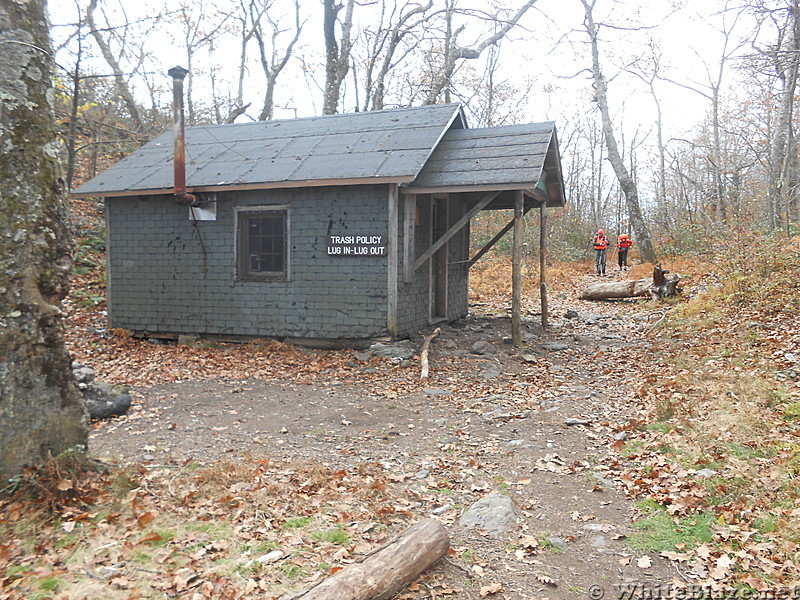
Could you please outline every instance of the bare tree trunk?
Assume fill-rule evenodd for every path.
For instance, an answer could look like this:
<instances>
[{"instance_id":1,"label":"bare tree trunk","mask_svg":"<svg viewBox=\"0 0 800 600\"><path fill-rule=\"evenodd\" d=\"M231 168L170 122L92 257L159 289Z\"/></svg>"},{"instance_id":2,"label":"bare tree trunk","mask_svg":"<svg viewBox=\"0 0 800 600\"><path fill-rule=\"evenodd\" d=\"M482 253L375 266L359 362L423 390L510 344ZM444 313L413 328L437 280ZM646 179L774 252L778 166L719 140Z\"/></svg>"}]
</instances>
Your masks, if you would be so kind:
<instances>
[{"instance_id":1,"label":"bare tree trunk","mask_svg":"<svg viewBox=\"0 0 800 600\"><path fill-rule=\"evenodd\" d=\"M94 19L94 12L97 6L98 0L90 0L86 13L86 21L95 40L106 62L112 70L118 91L123 100L134 123L136 129L141 129L143 124L138 107L134 99L124 75L123 71L118 61L112 52L109 45L99 32Z\"/></svg>"},{"instance_id":2,"label":"bare tree trunk","mask_svg":"<svg viewBox=\"0 0 800 600\"><path fill-rule=\"evenodd\" d=\"M86 411L71 372L70 360L64 344L63 315L57 305L65 295L71 263L64 181L60 178L52 99L52 61L44 0L29 0L23 3L4 1L0 3L0 95L3 99L0 122L0 174L0 355L0 482L20 473L23 467L77 446L85 448L87 441Z\"/></svg>"},{"instance_id":3,"label":"bare tree trunk","mask_svg":"<svg viewBox=\"0 0 800 600\"><path fill-rule=\"evenodd\" d=\"M268 56L263 34L260 23L255 24L254 34L258 43L262 68L267 81L263 106L258 120L272 120L274 111L274 92L278 77L292 56L293 49L301 34L302 26L300 19L300 13L299 0L294 0L295 16L294 37L286 47L281 58L276 60L277 48L277 39L282 30L278 23L274 23L271 38L272 53Z\"/></svg>"},{"instance_id":4,"label":"bare tree trunk","mask_svg":"<svg viewBox=\"0 0 800 600\"><path fill-rule=\"evenodd\" d=\"M656 258L649 230L643 218L638 196L637 184L625 166L617 145L607 99L607 83L600 67L598 41L598 28L593 19L593 8L596 0L581 0L585 10L585 19L584 23L591 42L592 62L592 71L594 82L596 98L600 111L608 155L621 189L625 196L628 213L643 259L649 262L655 262Z\"/></svg>"},{"instance_id":5,"label":"bare tree trunk","mask_svg":"<svg viewBox=\"0 0 800 600\"><path fill-rule=\"evenodd\" d=\"M327 115L334 114L338 111L342 85L349 69L350 53L352 45L351 36L354 0L346 0L345 16L342 25L342 32L341 41L337 43L336 34L336 26L337 16L343 5L336 4L336 0L323 0L324 10L324 38L326 50L326 77L323 108L323 114Z\"/></svg>"},{"instance_id":6,"label":"bare tree trunk","mask_svg":"<svg viewBox=\"0 0 800 600\"><path fill-rule=\"evenodd\" d=\"M797 0L789 0L788 21L785 34L788 39L783 49L777 49L774 58L774 67L781 86L780 103L770 151L768 201L768 222L770 229L774 230L780 227L782 207L785 196L789 196L787 204L794 202L796 211L796 192L794 188L797 182L797 153L794 141L793 114L794 98L797 86L798 70L800 63L800 5Z\"/></svg>"},{"instance_id":7,"label":"bare tree trunk","mask_svg":"<svg viewBox=\"0 0 800 600\"><path fill-rule=\"evenodd\" d=\"M450 102L450 92L452 85L452 78L459 60L478 59L485 49L500 42L519 21L526 12L535 4L537 0L527 0L514 15L506 19L496 17L497 29L492 35L482 40L471 47L463 47L458 45L457 40L460 33L464 30L463 26L453 29L452 18L455 12L455 0L449 0L446 12L447 28L446 38L444 42L444 51L443 66L437 70L431 82L431 88L428 93L424 104L435 104L444 93L444 102Z\"/></svg>"}]
</instances>

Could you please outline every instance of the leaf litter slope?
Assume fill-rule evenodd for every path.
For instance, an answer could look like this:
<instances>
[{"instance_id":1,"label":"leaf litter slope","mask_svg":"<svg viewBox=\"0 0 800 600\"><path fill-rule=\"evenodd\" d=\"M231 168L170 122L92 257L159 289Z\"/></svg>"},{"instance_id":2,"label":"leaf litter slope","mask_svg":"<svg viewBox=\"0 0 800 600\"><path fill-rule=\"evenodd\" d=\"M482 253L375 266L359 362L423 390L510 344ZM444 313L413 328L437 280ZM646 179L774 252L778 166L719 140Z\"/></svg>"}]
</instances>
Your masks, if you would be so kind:
<instances>
[{"instance_id":1,"label":"leaf litter slope","mask_svg":"<svg viewBox=\"0 0 800 600\"><path fill-rule=\"evenodd\" d=\"M409 588L407 597L457 596L580 597L590 585L612 585L626 581L661 581L671 576L659 558L630 553L623 540L630 530L630 506L614 489L599 461L617 429L629 420L632 373L624 358L625 346L615 329L640 326L606 313L579 319L552 336L528 322L526 360L508 342L507 295L501 304L484 301L472 317L447 329L433 345L431 378L420 383L417 360L408 367L348 352L313 352L275 343L191 348L153 345L121 336L72 340L76 358L97 368L101 379L134 385L136 402L130 416L94 426L92 454L123 466L109 473L107 487L57 507L57 522L26 529L19 501L5 505L13 541L6 551L17 568L8 588L25 596L44 581L71 598L103 586L121 598L196 593L203 597L267 597L303 587L373 550L414 521L434 513L450 527L454 550L448 560ZM519 509L519 525L500 539L458 527L457 518L469 504L491 492L509 493ZM491 342L496 354L477 356L467 351L476 340ZM24 545L48 547L49 551L21 559ZM544 350L542 341L564 340L565 350Z\"/></svg>"},{"instance_id":2,"label":"leaf litter slope","mask_svg":"<svg viewBox=\"0 0 800 600\"><path fill-rule=\"evenodd\" d=\"M57 505L55 523L27 522L31 508L18 501L3 504L8 537L0 552L14 573L2 583L10 598L51 587L65 597L93 597L92 586L102 586L105 597L157 597L185 594L201 597L271 597L306 586L378 547L409 524L433 513L450 527L454 550L449 559L407 589L403 597L584 597L591 584L613 591L613 585L742 580L735 559L714 545L683 538L665 551L676 570L648 545L626 546L625 536L639 534L630 525L631 507L612 486L670 505L662 488L687 480L679 468L652 466L660 452L649 432L638 431L652 418L654 401L640 375L653 375L652 348L644 337L652 306L637 301L592 305L574 302L568 289L552 298L557 327L545 333L530 322L526 360L508 345L507 295L477 288L473 314L434 342L431 379L419 383L416 359L409 368L348 352L311 352L275 343L201 348L154 346L121 336L97 337L91 316L73 319L73 351L79 359L97 368L102 379L134 385L136 403L129 417L96 426L91 445L94 455L126 466L112 470L98 491ZM500 539L458 527L457 517L473 501L493 491L510 494L520 510L519 526ZM475 340L491 341L498 352L481 358L467 351ZM545 350L542 341L562 341L566 350ZM562 318L568 308L577 310L579 319Z\"/></svg>"}]
</instances>

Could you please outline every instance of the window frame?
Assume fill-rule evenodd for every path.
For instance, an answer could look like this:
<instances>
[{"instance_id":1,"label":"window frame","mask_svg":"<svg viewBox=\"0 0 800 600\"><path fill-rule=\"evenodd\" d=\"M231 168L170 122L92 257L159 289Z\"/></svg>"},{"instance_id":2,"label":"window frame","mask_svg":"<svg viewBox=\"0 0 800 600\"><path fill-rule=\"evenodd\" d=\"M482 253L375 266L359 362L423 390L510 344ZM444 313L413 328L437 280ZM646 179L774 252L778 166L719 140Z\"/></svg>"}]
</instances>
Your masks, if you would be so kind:
<instances>
[{"instance_id":1,"label":"window frame","mask_svg":"<svg viewBox=\"0 0 800 600\"><path fill-rule=\"evenodd\" d=\"M289 281L291 272L290 240L291 236L291 212L288 204L276 205L241 206L235 207L234 231L235 235L235 277L236 281L254 282ZM250 271L248 267L249 251L247 231L247 224L251 216L258 217L260 213L283 213L284 223L284 269L280 271L266 272L262 273Z\"/></svg>"}]
</instances>

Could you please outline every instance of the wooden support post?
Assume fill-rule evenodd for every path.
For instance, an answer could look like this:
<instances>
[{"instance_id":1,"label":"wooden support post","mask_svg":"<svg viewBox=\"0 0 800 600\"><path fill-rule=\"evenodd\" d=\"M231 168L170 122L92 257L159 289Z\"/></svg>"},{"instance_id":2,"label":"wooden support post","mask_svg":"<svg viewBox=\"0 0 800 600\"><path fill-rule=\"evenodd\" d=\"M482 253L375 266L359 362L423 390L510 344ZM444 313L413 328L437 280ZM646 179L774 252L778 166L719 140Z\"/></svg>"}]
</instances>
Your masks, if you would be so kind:
<instances>
[{"instance_id":1,"label":"wooden support post","mask_svg":"<svg viewBox=\"0 0 800 600\"><path fill-rule=\"evenodd\" d=\"M540 240L539 249L540 271L540 291L541 313L541 323L543 328L548 328L548 305L546 275L546 237L547 211L546 202L542 202L540 209Z\"/></svg>"},{"instance_id":2,"label":"wooden support post","mask_svg":"<svg viewBox=\"0 0 800 600\"><path fill-rule=\"evenodd\" d=\"M363 562L349 565L306 592L294 597L300 600L388 600L447 554L449 547L449 538L445 527L433 517L417 523L405 531L398 539L366 558Z\"/></svg>"},{"instance_id":3,"label":"wooden support post","mask_svg":"<svg viewBox=\"0 0 800 600\"><path fill-rule=\"evenodd\" d=\"M524 200L523 191L516 191L515 195L512 262L512 341L514 346L518 347L522 346L521 326L522 266L523 222Z\"/></svg>"},{"instance_id":4,"label":"wooden support post","mask_svg":"<svg viewBox=\"0 0 800 600\"><path fill-rule=\"evenodd\" d=\"M394 336L398 335L398 325L397 321L398 309L398 273L399 251L398 245L399 189L397 184L389 184L388 205L388 237L387 250L388 254L387 267L387 328L390 334Z\"/></svg>"},{"instance_id":5,"label":"wooden support post","mask_svg":"<svg viewBox=\"0 0 800 600\"><path fill-rule=\"evenodd\" d=\"M409 283L413 282L415 273L414 264L415 236L416 214L416 195L406 195L404 198L404 224L403 239L404 243L403 260L404 282Z\"/></svg>"}]
</instances>

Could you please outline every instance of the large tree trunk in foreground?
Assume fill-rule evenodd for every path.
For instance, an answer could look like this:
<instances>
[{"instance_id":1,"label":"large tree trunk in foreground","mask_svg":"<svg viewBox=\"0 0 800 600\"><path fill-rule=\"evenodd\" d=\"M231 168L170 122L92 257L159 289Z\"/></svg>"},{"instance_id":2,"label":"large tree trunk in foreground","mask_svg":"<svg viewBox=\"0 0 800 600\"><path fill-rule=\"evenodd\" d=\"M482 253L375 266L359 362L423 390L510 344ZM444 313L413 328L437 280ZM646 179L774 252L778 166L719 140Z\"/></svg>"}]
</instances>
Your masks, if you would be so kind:
<instances>
[{"instance_id":1,"label":"large tree trunk in foreground","mask_svg":"<svg viewBox=\"0 0 800 600\"><path fill-rule=\"evenodd\" d=\"M0 155L0 482L20 473L23 467L87 442L86 410L72 375L70 360L65 348L62 315L57 305L64 296L71 264L64 182L59 176L54 122L50 44L45 15L45 0L29 0L24 3L0 0L0 146L4 149Z\"/></svg>"},{"instance_id":2,"label":"large tree trunk in foreground","mask_svg":"<svg viewBox=\"0 0 800 600\"><path fill-rule=\"evenodd\" d=\"M677 286L680 280L680 276L676 274L668 277L669 271L663 269L659 266L654 267L654 277L636 280L608 281L596 282L589 285L578 298L585 300L596 300L641 297L649 296L656 300L679 293Z\"/></svg>"},{"instance_id":3,"label":"large tree trunk in foreground","mask_svg":"<svg viewBox=\"0 0 800 600\"><path fill-rule=\"evenodd\" d=\"M438 520L431 518L417 523L408 529L396 540L370 556L360 563L350 565L298 597L301 600L385 600L390 598L446 555L449 547L449 539L445 528Z\"/></svg>"}]
</instances>

